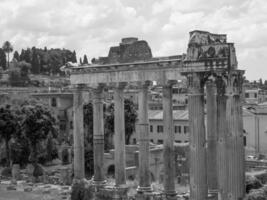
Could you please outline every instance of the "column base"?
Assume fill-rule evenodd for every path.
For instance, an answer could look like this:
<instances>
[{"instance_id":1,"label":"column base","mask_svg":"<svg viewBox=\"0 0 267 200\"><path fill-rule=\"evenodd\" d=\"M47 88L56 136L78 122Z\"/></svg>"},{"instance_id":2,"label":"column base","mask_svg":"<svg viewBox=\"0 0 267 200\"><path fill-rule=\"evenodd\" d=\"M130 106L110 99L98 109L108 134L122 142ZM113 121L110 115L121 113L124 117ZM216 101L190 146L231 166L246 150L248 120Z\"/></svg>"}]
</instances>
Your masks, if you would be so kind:
<instances>
[{"instance_id":1,"label":"column base","mask_svg":"<svg viewBox=\"0 0 267 200\"><path fill-rule=\"evenodd\" d=\"M84 179L74 179L72 184L71 193L71 200L78 200L82 199L86 196L89 199L93 198L94 194L94 189L90 183Z\"/></svg>"},{"instance_id":2,"label":"column base","mask_svg":"<svg viewBox=\"0 0 267 200\"><path fill-rule=\"evenodd\" d=\"M106 182L106 180L102 181L96 181L92 179L91 182L93 187L94 186L95 187L95 191L99 191L100 188L104 188L106 185L107 180Z\"/></svg>"},{"instance_id":3,"label":"column base","mask_svg":"<svg viewBox=\"0 0 267 200\"><path fill-rule=\"evenodd\" d=\"M137 190L137 193L151 193L152 192L152 188L150 186L148 187L144 187L138 186L136 190Z\"/></svg>"},{"instance_id":4,"label":"column base","mask_svg":"<svg viewBox=\"0 0 267 200\"><path fill-rule=\"evenodd\" d=\"M218 200L218 190L209 190L208 193L208 200Z\"/></svg>"},{"instance_id":5,"label":"column base","mask_svg":"<svg viewBox=\"0 0 267 200\"><path fill-rule=\"evenodd\" d=\"M153 196L152 189L151 187L142 187L138 186L136 190L137 192L136 196L135 194L135 199L138 200L153 200Z\"/></svg>"},{"instance_id":6,"label":"column base","mask_svg":"<svg viewBox=\"0 0 267 200\"><path fill-rule=\"evenodd\" d=\"M177 200L177 195L176 191L164 191L164 195L166 200Z\"/></svg>"},{"instance_id":7,"label":"column base","mask_svg":"<svg viewBox=\"0 0 267 200\"><path fill-rule=\"evenodd\" d=\"M128 187L124 186L107 186L105 187L100 189L97 195L98 199L103 199L120 200L127 200L128 198L127 191L128 193Z\"/></svg>"}]
</instances>

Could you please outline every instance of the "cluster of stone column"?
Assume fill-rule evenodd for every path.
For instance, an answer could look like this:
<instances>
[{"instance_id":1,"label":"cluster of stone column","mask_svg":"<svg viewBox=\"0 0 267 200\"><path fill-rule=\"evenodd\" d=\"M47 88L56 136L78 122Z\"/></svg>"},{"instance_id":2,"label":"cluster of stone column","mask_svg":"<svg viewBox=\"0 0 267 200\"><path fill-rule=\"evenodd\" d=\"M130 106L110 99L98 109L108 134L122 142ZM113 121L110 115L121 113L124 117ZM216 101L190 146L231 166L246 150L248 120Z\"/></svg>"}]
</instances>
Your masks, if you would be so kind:
<instances>
[{"instance_id":1,"label":"cluster of stone column","mask_svg":"<svg viewBox=\"0 0 267 200\"><path fill-rule=\"evenodd\" d=\"M137 190L139 195L138 197L144 198L152 192L150 174L149 147L149 130L148 107L148 89L151 82L144 82L139 84L139 95L137 132L139 136L139 163L138 180L139 182ZM163 89L164 129L165 135L163 155L164 159L164 189L167 199L171 199L176 195L175 190L175 171L174 148L173 142L174 138L172 110L172 83L164 85ZM125 83L118 83L114 88L114 119L115 160L115 187L122 188L126 185L126 174L125 170L126 166L125 149L125 130L124 107L124 91ZM103 106L103 86L99 85L100 86L93 90L93 132L94 154L94 175L93 179L94 185L100 187L105 184L105 177L103 169L104 163L104 129ZM82 89L78 87L74 93L74 174L76 179L84 179L84 139L83 116L83 110Z\"/></svg>"},{"instance_id":2,"label":"cluster of stone column","mask_svg":"<svg viewBox=\"0 0 267 200\"><path fill-rule=\"evenodd\" d=\"M236 200L244 198L244 191L245 187L244 182L244 157L243 134L242 111L241 100L242 102L242 71L236 70L225 75L216 74L212 80L207 79L206 73L193 73L187 74L189 83L189 90L188 99L190 138L189 136L190 150L190 200L203 200L208 198L208 194L216 194L216 199L223 200ZM149 82L140 83L139 94L139 115L138 119L137 130L139 141L139 184L137 189L139 196L144 196L152 191L151 186L149 164L149 131L148 108L148 92ZM175 186L174 134L173 120L172 97L172 82L168 82L163 88L163 117L165 138L164 139L163 157L164 169L164 192L166 195L166 199L172 199L176 197ZM114 119L115 131L114 139L115 143L115 187L121 188L126 185L125 133L124 104L124 91L125 83L118 83L114 88L114 95L115 115ZM93 92L93 124L94 128L93 132L94 152L94 176L93 181L96 186L102 186L105 182L105 177L103 169L104 163L104 127L103 104L103 86L99 85ZM76 179L80 179L84 178L84 140L82 90L77 88L74 94L74 175ZM205 128L205 108L204 87L206 83L206 96L207 128Z\"/></svg>"},{"instance_id":3,"label":"cluster of stone column","mask_svg":"<svg viewBox=\"0 0 267 200\"><path fill-rule=\"evenodd\" d=\"M190 199L195 200L200 200L207 199L208 194L219 194L214 197L221 200L234 200L243 199L245 191L244 176L245 178L244 159L243 130L241 98L242 82L242 71L237 70L225 75L216 75L213 81L207 79L206 73L192 73L188 75L189 85L189 103L190 151ZM204 89L206 81L206 93L207 131L205 130L204 113Z\"/></svg>"}]
</instances>

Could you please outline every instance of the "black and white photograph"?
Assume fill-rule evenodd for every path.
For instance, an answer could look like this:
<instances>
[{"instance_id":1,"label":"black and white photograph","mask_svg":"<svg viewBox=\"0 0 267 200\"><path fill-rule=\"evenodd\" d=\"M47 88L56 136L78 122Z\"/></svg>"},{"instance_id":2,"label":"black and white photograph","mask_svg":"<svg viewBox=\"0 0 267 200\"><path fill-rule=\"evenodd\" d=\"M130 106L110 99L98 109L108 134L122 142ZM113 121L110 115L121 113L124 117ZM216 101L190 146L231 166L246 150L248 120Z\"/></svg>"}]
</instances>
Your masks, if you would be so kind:
<instances>
[{"instance_id":1,"label":"black and white photograph","mask_svg":"<svg viewBox=\"0 0 267 200\"><path fill-rule=\"evenodd\" d=\"M0 0L0 200L267 200L267 1L263 0L76 0Z\"/></svg>"}]
</instances>

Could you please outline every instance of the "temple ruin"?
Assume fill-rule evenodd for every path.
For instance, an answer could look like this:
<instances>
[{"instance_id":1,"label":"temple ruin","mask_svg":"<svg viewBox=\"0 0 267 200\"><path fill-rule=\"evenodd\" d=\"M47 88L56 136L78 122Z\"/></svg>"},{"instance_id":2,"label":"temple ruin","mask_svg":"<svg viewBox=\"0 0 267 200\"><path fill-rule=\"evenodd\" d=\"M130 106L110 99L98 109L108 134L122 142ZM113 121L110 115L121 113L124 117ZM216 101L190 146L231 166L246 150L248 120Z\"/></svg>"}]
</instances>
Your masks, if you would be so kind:
<instances>
[{"instance_id":1,"label":"temple ruin","mask_svg":"<svg viewBox=\"0 0 267 200\"><path fill-rule=\"evenodd\" d=\"M148 109L148 89L151 84L157 84L163 87L163 111L164 133L165 134L163 155L164 163L164 194L167 199L176 199L175 183L174 142L172 99L172 87L182 75L188 79L189 95L188 104L190 137L189 141L190 151L190 200L207 200L208 194L212 194L222 200L236 200L243 199L245 191L245 179L242 110L241 106L242 100L242 83L244 71L237 68L237 60L233 43L228 43L225 34L213 34L203 31L191 31L186 55L158 58L153 58L151 50L145 41L140 41L136 38L129 38L123 39L119 46L110 48L109 56L93 60L91 65L85 65L71 68L70 80L74 90L74 175L76 180L84 179L84 137L82 92L92 92L93 104L93 119L94 129L93 133L94 143L94 173L93 182L95 188L105 188L105 177L103 168L104 142L104 127L103 110L104 88L112 88L114 92L115 118L115 128L114 132L115 142L115 174L114 199L124 199L126 190L125 155L124 94L124 88L131 83L139 87L139 96L137 133L139 134L139 159L137 199L143 199L150 198L152 193L149 168L149 132ZM204 112L207 112L207 125L205 128L204 117ZM205 109L204 95L205 91L207 100Z\"/></svg>"}]
</instances>

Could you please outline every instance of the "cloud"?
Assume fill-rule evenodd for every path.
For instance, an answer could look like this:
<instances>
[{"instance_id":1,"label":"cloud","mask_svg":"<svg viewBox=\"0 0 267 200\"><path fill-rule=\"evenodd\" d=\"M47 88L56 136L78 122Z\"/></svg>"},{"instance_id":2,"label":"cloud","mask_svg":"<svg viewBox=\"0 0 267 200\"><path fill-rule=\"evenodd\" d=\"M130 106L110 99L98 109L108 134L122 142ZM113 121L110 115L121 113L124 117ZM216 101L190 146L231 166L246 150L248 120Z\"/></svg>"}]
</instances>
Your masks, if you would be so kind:
<instances>
[{"instance_id":1,"label":"cloud","mask_svg":"<svg viewBox=\"0 0 267 200\"><path fill-rule=\"evenodd\" d=\"M265 58L267 54L267 2L263 0L226 0L220 1L198 0L134 0L55 0L51 1L43 0L25 0L21 1L13 0L0 0L0 38L2 43L7 40L11 41L15 48L19 50L23 48L35 46L37 47L60 48L67 48L76 51L79 57L86 53L89 58L107 55L110 46L117 45L122 37L134 36L148 41L151 47L154 56L164 56L185 53L189 36L187 32L197 29L218 33L227 33L229 41L235 42L240 68L247 70L246 75L249 79L258 79L260 78L267 79L262 75L267 74L266 66L267 62Z\"/></svg>"}]
</instances>

